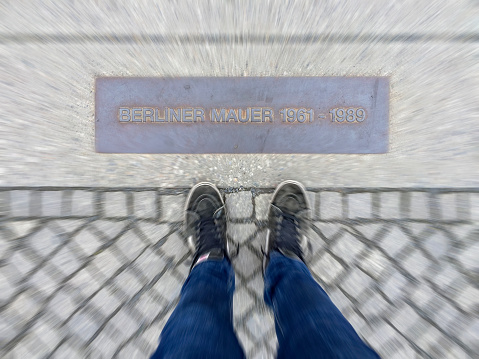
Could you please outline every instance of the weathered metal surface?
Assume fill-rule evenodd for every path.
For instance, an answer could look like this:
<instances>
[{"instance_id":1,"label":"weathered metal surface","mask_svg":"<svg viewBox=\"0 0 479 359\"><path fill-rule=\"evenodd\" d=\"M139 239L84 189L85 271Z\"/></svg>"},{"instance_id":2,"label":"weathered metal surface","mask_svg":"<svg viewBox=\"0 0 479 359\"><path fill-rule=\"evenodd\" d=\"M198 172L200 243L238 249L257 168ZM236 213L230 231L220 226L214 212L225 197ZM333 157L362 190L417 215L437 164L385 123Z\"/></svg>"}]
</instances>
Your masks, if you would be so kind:
<instances>
[{"instance_id":1,"label":"weathered metal surface","mask_svg":"<svg viewBox=\"0 0 479 359\"><path fill-rule=\"evenodd\" d=\"M107 153L386 153L388 148L389 81L388 77L288 77L270 78L266 77L242 78L113 78L105 77L96 79L96 151Z\"/></svg>"}]
</instances>

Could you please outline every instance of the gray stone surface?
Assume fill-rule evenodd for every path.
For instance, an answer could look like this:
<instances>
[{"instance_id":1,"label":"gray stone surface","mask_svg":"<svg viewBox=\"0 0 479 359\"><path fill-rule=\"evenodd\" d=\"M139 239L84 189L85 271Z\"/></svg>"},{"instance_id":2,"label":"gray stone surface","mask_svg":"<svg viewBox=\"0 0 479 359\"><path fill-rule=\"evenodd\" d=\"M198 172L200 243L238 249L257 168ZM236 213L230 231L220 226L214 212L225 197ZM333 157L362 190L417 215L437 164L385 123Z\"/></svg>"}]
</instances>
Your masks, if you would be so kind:
<instances>
[{"instance_id":1,"label":"gray stone surface","mask_svg":"<svg viewBox=\"0 0 479 359\"><path fill-rule=\"evenodd\" d=\"M29 191L12 191L9 193L9 197L10 202L9 206L12 216L17 217L28 217L30 214L30 195Z\"/></svg>"},{"instance_id":2,"label":"gray stone surface","mask_svg":"<svg viewBox=\"0 0 479 359\"><path fill-rule=\"evenodd\" d=\"M347 1L338 4L311 2L292 4L276 1L263 4L254 1L201 3L188 1L180 4L142 4L132 9L126 1L104 1L73 4L42 1L20 3L9 1L2 6L0 31L2 35L0 64L3 80L0 86L4 121L0 158L3 185L31 185L64 186L67 179L69 185L90 186L190 186L199 179L213 181L221 186L274 186L280 179L293 178L301 180L308 186L477 186L479 177L474 127L478 64L476 43L478 7L471 1L407 1L398 5L385 0L370 4ZM384 155L359 155L235 156L213 155L197 156L107 155L94 153L93 99L94 77L103 75L114 76L346 76L382 75L391 77L390 124L390 152ZM33 121L32 118L43 118L49 121ZM198 54L192 62L191 53Z\"/></svg>"},{"instance_id":3,"label":"gray stone surface","mask_svg":"<svg viewBox=\"0 0 479 359\"><path fill-rule=\"evenodd\" d=\"M348 217L353 219L360 218L371 218L373 213L372 208L372 197L371 193L357 193L353 194L348 194Z\"/></svg>"},{"instance_id":4,"label":"gray stone surface","mask_svg":"<svg viewBox=\"0 0 479 359\"><path fill-rule=\"evenodd\" d=\"M161 206L160 219L163 221L182 221L184 216L184 203L187 198L183 195L176 195L174 196L162 196L160 200Z\"/></svg>"},{"instance_id":5,"label":"gray stone surface","mask_svg":"<svg viewBox=\"0 0 479 359\"><path fill-rule=\"evenodd\" d=\"M272 198L272 194L263 194L255 196L254 200L255 204L255 208L256 218L263 220L267 219L269 208L270 203Z\"/></svg>"},{"instance_id":6,"label":"gray stone surface","mask_svg":"<svg viewBox=\"0 0 479 359\"><path fill-rule=\"evenodd\" d=\"M157 203L157 199L156 192L152 191L148 191L144 192L140 192L134 193L134 212L136 217L143 218L156 218L158 214Z\"/></svg>"},{"instance_id":7,"label":"gray stone surface","mask_svg":"<svg viewBox=\"0 0 479 359\"><path fill-rule=\"evenodd\" d=\"M253 205L251 192L242 191L242 192L232 193L226 196L226 205L228 216L229 218L234 219L246 218L252 216L253 212Z\"/></svg>"},{"instance_id":8,"label":"gray stone surface","mask_svg":"<svg viewBox=\"0 0 479 359\"><path fill-rule=\"evenodd\" d=\"M476 193L470 196L471 212L471 219L474 221L479 222L479 193Z\"/></svg>"},{"instance_id":9,"label":"gray stone surface","mask_svg":"<svg viewBox=\"0 0 479 359\"><path fill-rule=\"evenodd\" d=\"M0 193L0 216L3 216L8 215L9 209L9 201L10 193L7 191L3 191L1 192Z\"/></svg>"},{"instance_id":10,"label":"gray stone surface","mask_svg":"<svg viewBox=\"0 0 479 359\"><path fill-rule=\"evenodd\" d=\"M320 193L320 202L319 207L320 211L320 219L324 220L327 219L338 219L343 217L342 193L336 192L328 191L324 191Z\"/></svg>"},{"instance_id":11,"label":"gray stone surface","mask_svg":"<svg viewBox=\"0 0 479 359\"><path fill-rule=\"evenodd\" d=\"M109 218L116 217L126 217L128 214L128 207L127 202L126 193L122 192L104 192L103 209L105 217Z\"/></svg>"},{"instance_id":12,"label":"gray stone surface","mask_svg":"<svg viewBox=\"0 0 479 359\"><path fill-rule=\"evenodd\" d=\"M61 216L62 212L62 191L45 191L41 193L42 200L41 198L42 210L42 216Z\"/></svg>"},{"instance_id":13,"label":"gray stone surface","mask_svg":"<svg viewBox=\"0 0 479 359\"><path fill-rule=\"evenodd\" d=\"M429 219L431 215L430 206L430 197L429 193L425 192L412 192L409 197L409 208L408 217L412 218L421 219Z\"/></svg>"},{"instance_id":14,"label":"gray stone surface","mask_svg":"<svg viewBox=\"0 0 479 359\"><path fill-rule=\"evenodd\" d=\"M95 193L88 191L74 191L71 198L71 214L74 216L90 216L94 215L95 211Z\"/></svg>"},{"instance_id":15,"label":"gray stone surface","mask_svg":"<svg viewBox=\"0 0 479 359\"><path fill-rule=\"evenodd\" d=\"M9 254L0 270L0 323L1 356L6 358L24 356L42 356L82 358L89 355L107 358L133 355L148 357L155 349L158 337L178 299L182 284L188 274L190 257L176 213L184 204L184 189L169 191L160 188L150 193L159 193L159 203L172 205L176 210L159 219L145 219L142 211L133 211L131 216L106 220L104 211L92 219L90 211L85 211L83 217L65 212L59 217L44 216L33 221L31 216L21 220L10 212L1 225L12 230L2 242L24 237L22 246L8 246ZM417 216L377 218L320 218L313 223L314 243L309 261L312 273L360 335L384 357L473 357L477 351L478 312L477 263L477 223L471 220L452 220L443 216L430 218L425 224L422 212ZM239 255L232 258L236 279L233 313L235 328L248 356L273 358L277 346L272 313L264 305L260 247L265 243L265 228L263 222L245 215L244 208L252 211L252 192L246 190L235 196L221 189L229 200L229 211L241 214L229 223L228 235L239 247ZM108 200L103 189L92 189L84 202L92 210L93 202L87 198L103 197L103 209ZM315 189L321 202L324 194L347 192L343 187L330 191ZM141 192L133 188L118 192L122 200ZM366 198L390 193L365 189ZM435 189L422 191L422 198L437 195ZM455 196L470 199L474 193L462 191ZM75 190L58 189L66 199ZM437 201L441 213L448 202ZM42 192L42 189L29 188L28 193ZM402 189L407 198L413 190ZM400 213L399 208L390 208L391 213ZM346 205L351 205L347 194Z\"/></svg>"},{"instance_id":16,"label":"gray stone surface","mask_svg":"<svg viewBox=\"0 0 479 359\"><path fill-rule=\"evenodd\" d=\"M380 195L380 216L383 218L400 218L401 212L401 201L400 203L401 196L401 192L385 192Z\"/></svg>"}]
</instances>

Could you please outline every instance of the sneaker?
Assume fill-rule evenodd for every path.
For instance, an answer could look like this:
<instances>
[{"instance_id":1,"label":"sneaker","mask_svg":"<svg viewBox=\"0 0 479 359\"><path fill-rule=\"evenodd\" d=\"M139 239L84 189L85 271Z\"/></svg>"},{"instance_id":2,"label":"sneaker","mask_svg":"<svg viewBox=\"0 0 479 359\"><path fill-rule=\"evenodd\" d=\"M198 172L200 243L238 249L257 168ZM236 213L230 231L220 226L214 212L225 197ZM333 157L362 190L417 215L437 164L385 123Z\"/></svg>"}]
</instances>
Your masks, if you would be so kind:
<instances>
[{"instance_id":1,"label":"sneaker","mask_svg":"<svg viewBox=\"0 0 479 359\"><path fill-rule=\"evenodd\" d=\"M195 265L209 259L220 260L228 256L228 252L226 236L226 216L224 202L220 193L216 186L207 182L202 182L195 185L190 191L186 201L185 212L185 231L190 249L194 254L193 261L190 270L191 271Z\"/></svg>"},{"instance_id":2,"label":"sneaker","mask_svg":"<svg viewBox=\"0 0 479 359\"><path fill-rule=\"evenodd\" d=\"M309 201L304 186L296 181L288 180L283 182L276 188L270 205L268 219L268 226L265 249L263 259L263 273L265 273L266 268L269 263L269 259L271 251L277 251L288 257L300 260L304 262L304 253L308 246L308 234L311 218Z\"/></svg>"}]
</instances>

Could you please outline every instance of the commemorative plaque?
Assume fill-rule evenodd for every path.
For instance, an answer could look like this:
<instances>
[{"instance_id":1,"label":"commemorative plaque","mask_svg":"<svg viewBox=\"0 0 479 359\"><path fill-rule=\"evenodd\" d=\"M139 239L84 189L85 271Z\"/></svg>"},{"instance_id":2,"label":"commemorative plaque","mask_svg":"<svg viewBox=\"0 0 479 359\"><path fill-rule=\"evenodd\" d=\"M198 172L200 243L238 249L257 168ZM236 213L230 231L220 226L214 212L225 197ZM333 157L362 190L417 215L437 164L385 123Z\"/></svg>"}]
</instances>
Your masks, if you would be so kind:
<instances>
[{"instance_id":1,"label":"commemorative plaque","mask_svg":"<svg viewBox=\"0 0 479 359\"><path fill-rule=\"evenodd\" d=\"M168 78L125 78L103 77L96 79L95 107L96 141L96 151L104 153L315 153L385 153L388 149L389 82L388 77L312 77Z\"/></svg>"}]
</instances>

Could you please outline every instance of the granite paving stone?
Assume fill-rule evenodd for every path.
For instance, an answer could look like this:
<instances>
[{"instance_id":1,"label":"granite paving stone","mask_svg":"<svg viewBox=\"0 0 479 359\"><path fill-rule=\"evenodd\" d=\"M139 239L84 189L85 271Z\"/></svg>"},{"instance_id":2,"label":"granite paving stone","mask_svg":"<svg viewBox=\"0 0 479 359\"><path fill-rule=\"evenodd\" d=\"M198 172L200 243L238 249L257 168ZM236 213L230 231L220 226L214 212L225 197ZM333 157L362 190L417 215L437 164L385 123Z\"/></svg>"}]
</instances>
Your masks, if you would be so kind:
<instances>
[{"instance_id":1,"label":"granite paving stone","mask_svg":"<svg viewBox=\"0 0 479 359\"><path fill-rule=\"evenodd\" d=\"M183 257L190 252L188 247L187 242L183 236L181 236L177 233L174 233L169 236L160 248L166 256L173 258L174 261L177 262Z\"/></svg>"},{"instance_id":2,"label":"granite paving stone","mask_svg":"<svg viewBox=\"0 0 479 359\"><path fill-rule=\"evenodd\" d=\"M0 296L0 303L7 303L10 297L14 294L16 287L12 284L8 278L4 273L0 273L0 289L1 287Z\"/></svg>"},{"instance_id":3,"label":"granite paving stone","mask_svg":"<svg viewBox=\"0 0 479 359\"><path fill-rule=\"evenodd\" d=\"M359 298L363 292L369 289L372 285L372 281L370 277L359 269L355 268L350 271L341 284L341 288L347 292L351 297L355 298Z\"/></svg>"},{"instance_id":4,"label":"granite paving stone","mask_svg":"<svg viewBox=\"0 0 479 359\"><path fill-rule=\"evenodd\" d=\"M333 302L343 314L344 314L350 310L354 306L350 299L338 288L337 288L332 287L335 289L331 289L327 292Z\"/></svg>"},{"instance_id":5,"label":"granite paving stone","mask_svg":"<svg viewBox=\"0 0 479 359\"><path fill-rule=\"evenodd\" d=\"M312 271L323 281L328 284L333 284L335 281L337 276L344 270L343 266L328 253L323 254L317 262L311 267Z\"/></svg>"},{"instance_id":6,"label":"granite paving stone","mask_svg":"<svg viewBox=\"0 0 479 359\"><path fill-rule=\"evenodd\" d=\"M130 268L128 268L115 277L112 292L123 302L130 299L135 295L143 288L144 284L135 274Z\"/></svg>"},{"instance_id":7,"label":"granite paving stone","mask_svg":"<svg viewBox=\"0 0 479 359\"><path fill-rule=\"evenodd\" d=\"M437 259L441 258L443 256L448 254L450 250L450 243L449 239L444 232L440 231L435 231L427 238L423 240L423 246L427 251L430 254Z\"/></svg>"},{"instance_id":8,"label":"granite paving stone","mask_svg":"<svg viewBox=\"0 0 479 359\"><path fill-rule=\"evenodd\" d=\"M466 312L477 312L479 309L479 289L472 285L468 284L459 291L457 293L455 297L455 301L462 310Z\"/></svg>"},{"instance_id":9,"label":"granite paving stone","mask_svg":"<svg viewBox=\"0 0 479 359\"><path fill-rule=\"evenodd\" d=\"M126 217L128 214L127 198L127 194L123 192L106 192L102 195L104 195L104 200L103 209L105 217L109 218L120 217Z\"/></svg>"},{"instance_id":10,"label":"granite paving stone","mask_svg":"<svg viewBox=\"0 0 479 359\"><path fill-rule=\"evenodd\" d=\"M14 234L15 238L23 237L31 233L38 224L38 220L20 220L22 221L17 221L9 223L8 228L10 228Z\"/></svg>"},{"instance_id":11,"label":"granite paving stone","mask_svg":"<svg viewBox=\"0 0 479 359\"><path fill-rule=\"evenodd\" d=\"M163 308L166 303L163 299L156 296L154 294L151 290L147 292L142 294L135 306L136 310L138 310L144 317L149 319L151 322L156 316ZM156 336L157 336L155 333L155 339L157 339Z\"/></svg>"},{"instance_id":12,"label":"granite paving stone","mask_svg":"<svg viewBox=\"0 0 479 359\"><path fill-rule=\"evenodd\" d=\"M72 288L72 292L77 294L76 295L81 298L87 298L98 290L101 286L102 282L97 273L91 273L96 271L95 270L89 269L84 268L77 272L73 277L68 283ZM105 278L105 274L102 267L101 269L101 276Z\"/></svg>"},{"instance_id":13,"label":"granite paving stone","mask_svg":"<svg viewBox=\"0 0 479 359\"><path fill-rule=\"evenodd\" d=\"M180 293L182 284L170 271L166 271L164 275L161 276L158 280L153 286L157 293L161 295L169 305L178 298Z\"/></svg>"},{"instance_id":14,"label":"granite paving stone","mask_svg":"<svg viewBox=\"0 0 479 359\"><path fill-rule=\"evenodd\" d=\"M247 328L255 339L258 341L265 336L266 333L274 327L274 321L270 312L263 313L260 313L256 312L248 318L245 323Z\"/></svg>"},{"instance_id":15,"label":"granite paving stone","mask_svg":"<svg viewBox=\"0 0 479 359\"><path fill-rule=\"evenodd\" d=\"M168 224L161 224L143 221L138 221L140 222L135 223L142 233L144 237L148 240L150 244L155 244L162 240L170 232L170 228Z\"/></svg>"},{"instance_id":16,"label":"granite paving stone","mask_svg":"<svg viewBox=\"0 0 479 359\"><path fill-rule=\"evenodd\" d=\"M227 226L227 232L230 237L235 243L239 243L241 244L245 243L247 239L248 239L256 232L257 228L254 223L238 224L229 222Z\"/></svg>"},{"instance_id":17,"label":"granite paving stone","mask_svg":"<svg viewBox=\"0 0 479 359\"><path fill-rule=\"evenodd\" d=\"M397 303L403 299L406 294L405 289L410 285L406 277L396 270L395 269L389 277L381 286L383 292L390 301Z\"/></svg>"},{"instance_id":18,"label":"granite paving stone","mask_svg":"<svg viewBox=\"0 0 479 359\"><path fill-rule=\"evenodd\" d=\"M166 267L166 260L165 256L161 253L159 254L150 248L146 248L144 252L137 258L132 266L140 271L142 276L148 280L152 280L156 276Z\"/></svg>"},{"instance_id":19,"label":"granite paving stone","mask_svg":"<svg viewBox=\"0 0 479 359\"><path fill-rule=\"evenodd\" d=\"M404 266L411 274L417 278L421 277L431 264L431 261L424 256L419 250L415 250L407 256L404 261Z\"/></svg>"},{"instance_id":20,"label":"granite paving stone","mask_svg":"<svg viewBox=\"0 0 479 359\"><path fill-rule=\"evenodd\" d=\"M235 290L234 296L233 299L233 309L234 315L236 318L241 317L249 311L254 302L252 297L244 287L243 287L238 290Z\"/></svg>"},{"instance_id":21,"label":"granite paving stone","mask_svg":"<svg viewBox=\"0 0 479 359\"><path fill-rule=\"evenodd\" d=\"M61 272L64 276L68 276L78 269L82 265L81 260L77 258L71 246L65 245L53 256L52 260L57 270Z\"/></svg>"},{"instance_id":22,"label":"granite paving stone","mask_svg":"<svg viewBox=\"0 0 479 359\"><path fill-rule=\"evenodd\" d=\"M64 332L57 328L52 327L51 324L43 319L39 322L37 322L31 330L33 335L45 346L45 352L52 352L64 337Z\"/></svg>"},{"instance_id":23,"label":"granite paving stone","mask_svg":"<svg viewBox=\"0 0 479 359\"><path fill-rule=\"evenodd\" d=\"M9 213L10 203L9 205L10 199L10 192L8 191L0 191L0 216L7 216Z\"/></svg>"},{"instance_id":24,"label":"granite paving stone","mask_svg":"<svg viewBox=\"0 0 479 359\"><path fill-rule=\"evenodd\" d=\"M168 196L161 196L160 202L161 204L160 219L163 221L169 222L182 221L184 217L184 203L187 198L183 195Z\"/></svg>"},{"instance_id":25,"label":"granite paving stone","mask_svg":"<svg viewBox=\"0 0 479 359\"><path fill-rule=\"evenodd\" d=\"M378 279L383 272L390 266L390 262L388 260L381 251L375 248L368 247L366 254L361 260L359 266L367 273L374 278Z\"/></svg>"},{"instance_id":26,"label":"granite paving stone","mask_svg":"<svg viewBox=\"0 0 479 359\"><path fill-rule=\"evenodd\" d=\"M272 198L272 194L261 194L254 197L256 218L260 220L266 220L268 216L269 208L270 203Z\"/></svg>"},{"instance_id":27,"label":"granite paving stone","mask_svg":"<svg viewBox=\"0 0 479 359\"><path fill-rule=\"evenodd\" d=\"M470 195L469 200L471 206L470 209L471 216L471 220L477 223L478 221L479 223L479 193L475 193Z\"/></svg>"},{"instance_id":28,"label":"granite paving stone","mask_svg":"<svg viewBox=\"0 0 479 359\"><path fill-rule=\"evenodd\" d=\"M400 218L401 214L401 192L384 192L380 194L380 214L381 218L390 218L394 219L396 218Z\"/></svg>"},{"instance_id":29,"label":"granite paving stone","mask_svg":"<svg viewBox=\"0 0 479 359\"><path fill-rule=\"evenodd\" d=\"M51 253L57 247L62 244L65 238L64 236L58 233L47 226L38 231L31 235L28 239L31 244L37 255L45 257Z\"/></svg>"},{"instance_id":30,"label":"granite paving stone","mask_svg":"<svg viewBox=\"0 0 479 359\"><path fill-rule=\"evenodd\" d=\"M66 291L58 291L52 299L48 304L49 312L53 313L56 317L63 321L67 319L77 308L77 303L71 293L69 293L65 290Z\"/></svg>"},{"instance_id":31,"label":"granite paving stone","mask_svg":"<svg viewBox=\"0 0 479 359\"><path fill-rule=\"evenodd\" d=\"M152 191L146 191L144 192L138 192L134 193L134 215L139 218L156 218L158 214L157 203L157 196L156 192Z\"/></svg>"},{"instance_id":32,"label":"granite paving stone","mask_svg":"<svg viewBox=\"0 0 479 359\"><path fill-rule=\"evenodd\" d=\"M70 343L69 342L65 342L57 349L53 355L53 358L57 359L64 358L72 358L81 357L82 353L82 351L80 348L76 347Z\"/></svg>"},{"instance_id":33,"label":"granite paving stone","mask_svg":"<svg viewBox=\"0 0 479 359\"><path fill-rule=\"evenodd\" d=\"M120 253L129 260L132 261L142 252L146 245L141 239L134 231L130 230L123 234L115 243L115 247L119 249ZM118 256L118 253L115 254Z\"/></svg>"},{"instance_id":34,"label":"granite paving stone","mask_svg":"<svg viewBox=\"0 0 479 359\"><path fill-rule=\"evenodd\" d=\"M116 255L113 249L109 248L95 255L93 261L92 259L91 265L95 265L94 266L101 271L100 272L104 277L109 278L122 266L121 258Z\"/></svg>"},{"instance_id":35,"label":"granite paving stone","mask_svg":"<svg viewBox=\"0 0 479 359\"><path fill-rule=\"evenodd\" d=\"M354 237L351 233L346 232L336 240L332 247L334 254L343 259L349 264L353 263L358 255L365 249L365 245L358 239Z\"/></svg>"},{"instance_id":36,"label":"granite paving stone","mask_svg":"<svg viewBox=\"0 0 479 359\"><path fill-rule=\"evenodd\" d=\"M92 233L98 235L96 231L99 231L99 234L103 240L108 240L112 239L118 235L126 226L126 222L121 222L109 220L104 220L100 219L93 222L90 228L92 228Z\"/></svg>"},{"instance_id":37,"label":"granite paving stone","mask_svg":"<svg viewBox=\"0 0 479 359\"><path fill-rule=\"evenodd\" d=\"M250 339L250 335L248 334L246 334L246 329L241 329L237 331L237 335L240 342L241 343L244 350L247 355L250 353L254 346L254 344L252 340Z\"/></svg>"},{"instance_id":38,"label":"granite paving stone","mask_svg":"<svg viewBox=\"0 0 479 359\"><path fill-rule=\"evenodd\" d=\"M362 218L372 218L372 199L371 193L355 193L347 195L348 201L348 217L353 219Z\"/></svg>"},{"instance_id":39,"label":"granite paving stone","mask_svg":"<svg viewBox=\"0 0 479 359\"><path fill-rule=\"evenodd\" d=\"M436 293L429 285L425 284L424 284L414 289L413 293L411 295L411 299L415 304L416 305L424 310L431 302L435 297Z\"/></svg>"},{"instance_id":40,"label":"granite paving stone","mask_svg":"<svg viewBox=\"0 0 479 359\"><path fill-rule=\"evenodd\" d=\"M256 269L259 269L261 265L260 261L248 247L241 248L237 258L233 259L233 266L237 269L238 273L242 275L246 278L250 276L254 273Z\"/></svg>"},{"instance_id":41,"label":"granite paving stone","mask_svg":"<svg viewBox=\"0 0 479 359\"><path fill-rule=\"evenodd\" d=\"M343 216L342 194L338 192L324 191L320 192L319 203L320 212L319 216L321 220L339 219L344 217Z\"/></svg>"},{"instance_id":42,"label":"granite paving stone","mask_svg":"<svg viewBox=\"0 0 479 359\"><path fill-rule=\"evenodd\" d=\"M462 278L462 276L455 266L449 263L445 263L439 270L439 272L435 274L432 278L433 282L440 288L446 291L454 287L457 282Z\"/></svg>"},{"instance_id":43,"label":"granite paving stone","mask_svg":"<svg viewBox=\"0 0 479 359\"><path fill-rule=\"evenodd\" d=\"M252 194L248 191L240 191L242 192L233 193L226 195L226 202L227 214L229 218L234 219L247 218L252 216L253 212Z\"/></svg>"},{"instance_id":44,"label":"granite paving stone","mask_svg":"<svg viewBox=\"0 0 479 359\"><path fill-rule=\"evenodd\" d=\"M73 316L67 323L67 327L71 333L75 334L75 339L81 340L82 344L87 343L90 339L100 327L102 323L98 320L99 318L92 313L86 308L80 311Z\"/></svg>"},{"instance_id":45,"label":"granite paving stone","mask_svg":"<svg viewBox=\"0 0 479 359\"><path fill-rule=\"evenodd\" d=\"M96 353L102 353L104 357L112 358L118 347L122 342L125 338L121 337L117 332L111 333L112 331L111 326L107 325L91 343L88 347L87 355L92 356Z\"/></svg>"},{"instance_id":46,"label":"granite paving stone","mask_svg":"<svg viewBox=\"0 0 479 359\"><path fill-rule=\"evenodd\" d=\"M35 259L28 255L25 250L20 249L20 250L15 251L9 259L9 263L20 273L22 278L33 269L34 269L36 264ZM7 269L7 266L2 268Z\"/></svg>"},{"instance_id":47,"label":"granite paving stone","mask_svg":"<svg viewBox=\"0 0 479 359\"><path fill-rule=\"evenodd\" d=\"M418 220L424 219L428 219L431 217L430 206L430 194L426 192L412 192L409 197L410 201L409 208L409 218L420 219Z\"/></svg>"},{"instance_id":48,"label":"granite paving stone","mask_svg":"<svg viewBox=\"0 0 479 359\"><path fill-rule=\"evenodd\" d=\"M463 249L463 250L460 254L460 261L463 266L468 270L474 272L479 273L479 264L477 259L479 258L479 243L476 237L476 241L470 244L470 245Z\"/></svg>"},{"instance_id":49,"label":"granite paving stone","mask_svg":"<svg viewBox=\"0 0 479 359\"><path fill-rule=\"evenodd\" d=\"M456 193L449 193L440 195L438 199L441 203L440 202L441 213L442 219L447 220L460 220L460 208L458 194Z\"/></svg>"},{"instance_id":50,"label":"granite paving stone","mask_svg":"<svg viewBox=\"0 0 479 359\"><path fill-rule=\"evenodd\" d=\"M71 214L74 216L92 216L96 213L95 206L95 192L78 190L73 192L71 199Z\"/></svg>"},{"instance_id":51,"label":"granite paving stone","mask_svg":"<svg viewBox=\"0 0 479 359\"><path fill-rule=\"evenodd\" d=\"M42 191L41 194L42 216L56 216L58 217L62 215L62 201L63 191Z\"/></svg>"},{"instance_id":52,"label":"granite paving stone","mask_svg":"<svg viewBox=\"0 0 479 359\"><path fill-rule=\"evenodd\" d=\"M83 255L88 256L94 254L104 243L91 229L87 228L82 230L73 236L72 241L77 247Z\"/></svg>"},{"instance_id":53,"label":"granite paving stone","mask_svg":"<svg viewBox=\"0 0 479 359\"><path fill-rule=\"evenodd\" d=\"M14 217L28 217L30 214L30 191L21 190L21 191L9 191L10 203L10 215Z\"/></svg>"},{"instance_id":54,"label":"granite paving stone","mask_svg":"<svg viewBox=\"0 0 479 359\"><path fill-rule=\"evenodd\" d=\"M479 320L476 316L462 331L458 333L459 338L467 347L471 353L477 353L479 349L479 345L477 339L479 332Z\"/></svg>"},{"instance_id":55,"label":"granite paving stone","mask_svg":"<svg viewBox=\"0 0 479 359\"><path fill-rule=\"evenodd\" d=\"M410 246L410 238L401 230L398 227L394 226L381 242L380 245L386 252L390 256L394 258L399 253L406 247Z\"/></svg>"}]
</instances>

